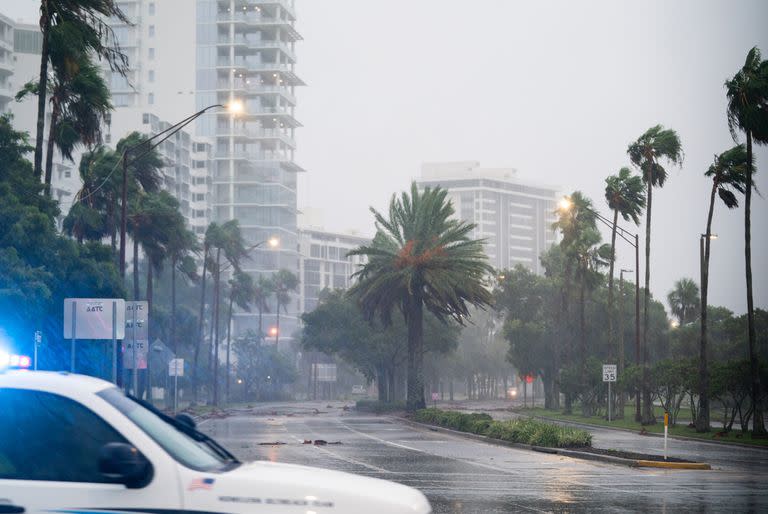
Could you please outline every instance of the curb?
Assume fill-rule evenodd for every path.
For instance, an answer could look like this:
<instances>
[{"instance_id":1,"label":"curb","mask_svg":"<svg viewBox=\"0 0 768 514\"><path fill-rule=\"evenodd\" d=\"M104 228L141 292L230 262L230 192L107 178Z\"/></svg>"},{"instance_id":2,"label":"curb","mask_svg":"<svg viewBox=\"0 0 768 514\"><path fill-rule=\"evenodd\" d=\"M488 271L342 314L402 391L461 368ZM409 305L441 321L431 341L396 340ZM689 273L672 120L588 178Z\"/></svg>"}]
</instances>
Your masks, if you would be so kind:
<instances>
[{"instance_id":1,"label":"curb","mask_svg":"<svg viewBox=\"0 0 768 514\"><path fill-rule=\"evenodd\" d=\"M638 460L567 449L553 448L536 446L520 443L515 443L489 437L482 435L459 431L434 425L423 423L400 417L392 417L400 422L413 427L457 436L499 446L503 446L512 448L587 460L598 461L635 468L646 467L673 469L712 470L711 465L704 463L685 463Z\"/></svg>"},{"instance_id":2,"label":"curb","mask_svg":"<svg viewBox=\"0 0 768 514\"><path fill-rule=\"evenodd\" d=\"M512 411L514 413L518 415L549 422L575 426L583 428L593 428L620 431L639 435L638 431L634 429L629 429L621 427L616 427L592 424L582 422L532 415L528 415ZM711 440L692 437L673 435L668 435L668 439L674 439L678 440L723 446L732 446L759 450L764 451L768 451L768 446L751 445L743 443ZM645 436L658 437L663 438L663 433L646 432Z\"/></svg>"}]
</instances>

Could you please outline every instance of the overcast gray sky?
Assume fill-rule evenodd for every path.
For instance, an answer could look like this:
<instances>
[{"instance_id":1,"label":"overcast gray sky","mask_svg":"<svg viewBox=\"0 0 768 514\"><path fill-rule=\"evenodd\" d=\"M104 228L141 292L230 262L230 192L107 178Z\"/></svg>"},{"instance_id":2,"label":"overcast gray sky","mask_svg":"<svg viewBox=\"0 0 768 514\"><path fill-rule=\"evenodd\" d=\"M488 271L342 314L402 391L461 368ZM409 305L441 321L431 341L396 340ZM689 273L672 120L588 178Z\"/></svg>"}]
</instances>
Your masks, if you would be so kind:
<instances>
[{"instance_id":1,"label":"overcast gray sky","mask_svg":"<svg viewBox=\"0 0 768 514\"><path fill-rule=\"evenodd\" d=\"M392 193L407 188L424 161L477 160L485 167L516 167L522 178L561 186L564 193L582 189L607 214L603 196L604 178L628 164L627 145L657 122L679 131L686 157L682 168L671 168L668 185L654 193L651 290L663 299L679 277L699 278L698 238L704 230L709 186L703 175L714 155L734 145L727 128L723 82L737 71L751 47L757 45L768 58L768 3L761 1L537 1L473 0L297 0L298 28L305 40L299 44L297 72L309 85L299 91L298 163L308 170L299 180L299 206L321 209L326 229L372 234L373 228L368 206L384 208ZM717 205L713 231L720 235L712 249L710 301L741 313L745 311L743 208L729 212ZM756 306L768 308L768 244L766 199L753 195L753 263ZM14 18L35 19L36 0L0 0L0 10ZM757 149L757 186L768 195L768 150ZM619 266L635 267L631 247L619 246Z\"/></svg>"}]
</instances>

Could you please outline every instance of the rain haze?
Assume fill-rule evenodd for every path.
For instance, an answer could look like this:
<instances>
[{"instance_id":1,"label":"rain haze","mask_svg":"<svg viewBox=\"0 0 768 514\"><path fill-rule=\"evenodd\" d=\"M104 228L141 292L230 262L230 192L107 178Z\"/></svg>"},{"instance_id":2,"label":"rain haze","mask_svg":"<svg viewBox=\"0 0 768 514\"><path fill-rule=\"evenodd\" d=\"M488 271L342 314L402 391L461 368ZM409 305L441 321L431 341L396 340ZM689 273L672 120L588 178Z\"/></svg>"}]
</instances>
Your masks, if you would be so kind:
<instances>
[{"instance_id":1,"label":"rain haze","mask_svg":"<svg viewBox=\"0 0 768 514\"><path fill-rule=\"evenodd\" d=\"M308 171L298 182L299 206L321 211L325 229L373 234L373 222L367 207L383 208L391 196L419 177L421 162L473 160L485 167L515 167L521 179L558 186L562 194L583 190L605 214L604 178L630 164L625 148L649 127L660 123L679 132L686 157L681 168L670 166L668 184L654 192L651 290L657 298L665 298L675 280L688 276L699 282L698 237L704 231L710 183L703 175L715 155L734 145L727 126L724 81L739 69L749 48L756 46L768 53L768 3L757 1L599 2L421 1L297 0L298 29L303 35L297 68L309 86L300 90L297 117L305 125L298 133L297 162ZM745 312L743 207L729 212L719 203L712 228L720 237L712 246L710 304L727 306L738 314ZM768 236L763 226L768 214L765 197L753 196L753 264L756 307L768 307ZM0 0L0 10L11 17L35 21L38 1ZM757 146L757 186L761 193L768 191L768 151ZM630 247L618 247L618 267L634 268Z\"/></svg>"}]
</instances>

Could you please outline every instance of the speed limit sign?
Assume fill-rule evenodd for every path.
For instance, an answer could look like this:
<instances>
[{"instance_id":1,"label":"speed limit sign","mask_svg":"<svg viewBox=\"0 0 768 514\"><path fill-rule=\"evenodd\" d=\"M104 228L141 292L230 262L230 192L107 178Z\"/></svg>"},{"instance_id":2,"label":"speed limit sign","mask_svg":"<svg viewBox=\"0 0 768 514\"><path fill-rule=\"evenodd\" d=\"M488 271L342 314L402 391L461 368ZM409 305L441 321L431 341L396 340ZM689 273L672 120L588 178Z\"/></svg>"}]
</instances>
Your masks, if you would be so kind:
<instances>
[{"instance_id":1,"label":"speed limit sign","mask_svg":"<svg viewBox=\"0 0 768 514\"><path fill-rule=\"evenodd\" d=\"M603 364L603 382L617 382L617 365L611 364Z\"/></svg>"}]
</instances>

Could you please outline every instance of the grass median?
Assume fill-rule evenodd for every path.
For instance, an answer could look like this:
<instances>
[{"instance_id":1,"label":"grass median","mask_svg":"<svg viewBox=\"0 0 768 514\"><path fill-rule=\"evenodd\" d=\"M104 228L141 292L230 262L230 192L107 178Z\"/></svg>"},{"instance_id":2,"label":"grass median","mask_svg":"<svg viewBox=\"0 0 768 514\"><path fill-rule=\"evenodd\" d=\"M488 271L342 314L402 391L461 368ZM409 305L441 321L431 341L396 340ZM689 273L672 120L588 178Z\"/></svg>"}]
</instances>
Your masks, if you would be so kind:
<instances>
[{"instance_id":1,"label":"grass median","mask_svg":"<svg viewBox=\"0 0 768 514\"><path fill-rule=\"evenodd\" d=\"M415 421L439 426L459 431L481 435L504 441L553 448L581 448L591 446L592 438L588 431L563 426L527 418L503 421L494 421L488 414L474 413L470 414L452 411L445 411L433 408L417 410L413 417Z\"/></svg>"},{"instance_id":2,"label":"grass median","mask_svg":"<svg viewBox=\"0 0 768 514\"><path fill-rule=\"evenodd\" d=\"M595 416L591 417L585 417L578 414L565 415L559 410L539 408L519 408L514 411L523 415L544 417L560 421L567 421L603 427L618 428L640 431L644 428L647 432L656 433L664 433L663 422L658 422L654 425L644 426L634 420L634 410L626 413L624 419L615 419L610 422L604 418ZM768 439L760 438L753 439L750 433L743 433L738 429L727 433L714 429L707 433L699 433L686 425L680 424L669 427L669 436L679 436L718 442L745 444L764 447L768 447ZM659 417L663 416L663 411L660 411ZM575 406L574 411L579 407Z\"/></svg>"}]
</instances>

